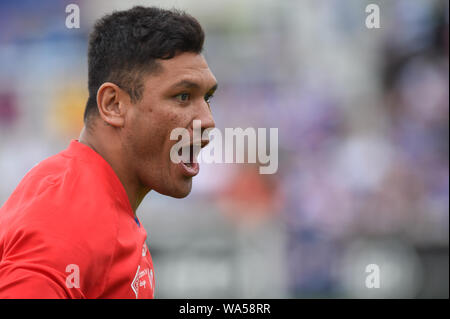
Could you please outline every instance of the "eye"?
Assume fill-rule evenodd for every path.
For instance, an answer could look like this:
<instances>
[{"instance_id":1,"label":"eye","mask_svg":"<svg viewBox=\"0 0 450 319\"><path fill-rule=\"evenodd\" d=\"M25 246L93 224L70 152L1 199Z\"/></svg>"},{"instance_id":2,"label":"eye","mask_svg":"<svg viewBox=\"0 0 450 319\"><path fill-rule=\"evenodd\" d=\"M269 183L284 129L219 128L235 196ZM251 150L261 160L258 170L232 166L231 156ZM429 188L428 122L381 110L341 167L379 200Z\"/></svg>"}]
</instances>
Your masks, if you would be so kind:
<instances>
[{"instance_id":1,"label":"eye","mask_svg":"<svg viewBox=\"0 0 450 319\"><path fill-rule=\"evenodd\" d=\"M175 96L175 98L181 102L185 102L189 100L190 96L190 94L186 93L182 93Z\"/></svg>"},{"instance_id":2,"label":"eye","mask_svg":"<svg viewBox=\"0 0 450 319\"><path fill-rule=\"evenodd\" d=\"M211 99L212 97L213 99L213 94L206 94L204 98L207 103L209 104Z\"/></svg>"}]
</instances>

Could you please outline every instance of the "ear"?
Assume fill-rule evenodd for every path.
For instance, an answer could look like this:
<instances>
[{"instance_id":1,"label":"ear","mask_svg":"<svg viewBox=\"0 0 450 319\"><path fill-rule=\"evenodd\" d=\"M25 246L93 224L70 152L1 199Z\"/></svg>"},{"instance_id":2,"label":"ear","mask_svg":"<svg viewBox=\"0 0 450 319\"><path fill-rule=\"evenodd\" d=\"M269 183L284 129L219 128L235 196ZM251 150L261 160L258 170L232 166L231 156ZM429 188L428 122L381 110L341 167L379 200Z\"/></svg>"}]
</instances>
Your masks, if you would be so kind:
<instances>
[{"instance_id":1,"label":"ear","mask_svg":"<svg viewBox=\"0 0 450 319\"><path fill-rule=\"evenodd\" d=\"M104 82L100 87L97 92L97 104L99 113L101 117L105 122L114 127L123 127L125 122L125 117L127 109L127 106L124 99L128 96L120 87L113 83L109 82Z\"/></svg>"}]
</instances>

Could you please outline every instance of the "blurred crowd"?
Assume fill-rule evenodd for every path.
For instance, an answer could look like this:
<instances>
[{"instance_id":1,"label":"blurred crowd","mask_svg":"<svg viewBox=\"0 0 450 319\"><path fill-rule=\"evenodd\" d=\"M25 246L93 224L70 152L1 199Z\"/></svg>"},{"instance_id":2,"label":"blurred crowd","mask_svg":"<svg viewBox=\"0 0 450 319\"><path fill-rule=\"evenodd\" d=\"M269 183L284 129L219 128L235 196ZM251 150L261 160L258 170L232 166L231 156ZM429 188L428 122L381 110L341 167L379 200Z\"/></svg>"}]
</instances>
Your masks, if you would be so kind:
<instances>
[{"instance_id":1,"label":"blurred crowd","mask_svg":"<svg viewBox=\"0 0 450 319\"><path fill-rule=\"evenodd\" d=\"M199 19L206 32L205 56L219 83L219 89L211 102L217 128L254 127L279 128L279 169L275 175L261 175L253 164L204 164L194 183L192 195L181 201L150 193L137 213L149 232L149 246L156 264L156 278L161 296L322 297L372 296L353 282L361 269L348 266L351 260L363 264L377 261L394 269L402 269L408 274L392 276L392 289L373 296L428 297L448 297L449 181L449 3L443 0L349 1L269 1L211 1L206 7L202 1L133 1L184 9ZM0 204L4 202L26 172L39 161L65 148L69 141L79 135L87 93L87 36L94 20L104 13L132 6L119 1L45 1L0 2ZM81 29L66 29L64 7L69 3L78 3L81 14ZM367 29L365 6L370 3L379 3L381 16L379 29ZM206 254L203 274L184 273L182 268L199 268L198 261ZM188 232L177 242L177 235L190 227L201 229L198 224L212 230L211 234L196 231ZM220 276L215 291L198 282ZM220 250L231 263L213 254ZM203 248L188 246L197 241ZM402 256L389 263L389 256ZM216 246L211 238L223 240ZM435 276L447 276L446 283Z\"/></svg>"}]
</instances>

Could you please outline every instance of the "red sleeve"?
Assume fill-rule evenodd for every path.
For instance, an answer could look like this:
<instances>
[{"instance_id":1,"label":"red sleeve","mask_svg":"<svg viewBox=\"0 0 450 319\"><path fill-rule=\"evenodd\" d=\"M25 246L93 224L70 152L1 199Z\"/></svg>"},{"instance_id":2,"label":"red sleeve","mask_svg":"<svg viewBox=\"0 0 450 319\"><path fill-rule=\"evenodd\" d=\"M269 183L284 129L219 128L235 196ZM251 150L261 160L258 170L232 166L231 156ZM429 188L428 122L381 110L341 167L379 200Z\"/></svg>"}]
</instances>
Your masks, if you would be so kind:
<instances>
[{"instance_id":1,"label":"red sleeve","mask_svg":"<svg viewBox=\"0 0 450 319\"><path fill-rule=\"evenodd\" d=\"M99 233L94 233L89 226L85 225L89 230L90 236L86 233L81 233L83 228L77 225L75 221L70 219L64 223L54 221L54 225L47 220L30 222L26 225L10 227L8 231L0 235L7 238L1 241L0 256L0 298L12 298L16 299L29 298L94 298L102 292L111 262L113 245L108 244L113 241L102 226L98 226ZM78 284L74 278L75 272L73 266L77 267ZM101 236L102 242L97 238Z\"/></svg>"},{"instance_id":2,"label":"red sleeve","mask_svg":"<svg viewBox=\"0 0 450 319\"><path fill-rule=\"evenodd\" d=\"M65 298L84 298L84 293L77 287L72 287L65 282L71 273L66 271L65 262L65 256L73 256L80 253L78 248L70 249L70 245L67 245L64 238L55 238L51 229L46 228L38 224L33 223L25 227L17 227L4 232L0 237L5 236L10 240L3 240L0 249L1 256L0 261L0 298L26 299L30 298L34 299ZM81 262L79 257L76 262Z\"/></svg>"},{"instance_id":3,"label":"red sleeve","mask_svg":"<svg viewBox=\"0 0 450 319\"><path fill-rule=\"evenodd\" d=\"M80 163L60 157L55 157L46 163L42 163L27 174L7 201L0 209L0 298L96 298L102 294L108 282L109 274L114 256L118 231L116 202L110 200L111 195L90 174L84 173ZM78 268L79 284L73 284L71 266Z\"/></svg>"},{"instance_id":4,"label":"red sleeve","mask_svg":"<svg viewBox=\"0 0 450 319\"><path fill-rule=\"evenodd\" d=\"M57 274L47 274L32 265L21 264L17 265L5 265L5 263L0 263L0 299L48 299L83 298L84 297L80 290L75 288L68 289L67 287L61 286L61 282L57 278Z\"/></svg>"}]
</instances>

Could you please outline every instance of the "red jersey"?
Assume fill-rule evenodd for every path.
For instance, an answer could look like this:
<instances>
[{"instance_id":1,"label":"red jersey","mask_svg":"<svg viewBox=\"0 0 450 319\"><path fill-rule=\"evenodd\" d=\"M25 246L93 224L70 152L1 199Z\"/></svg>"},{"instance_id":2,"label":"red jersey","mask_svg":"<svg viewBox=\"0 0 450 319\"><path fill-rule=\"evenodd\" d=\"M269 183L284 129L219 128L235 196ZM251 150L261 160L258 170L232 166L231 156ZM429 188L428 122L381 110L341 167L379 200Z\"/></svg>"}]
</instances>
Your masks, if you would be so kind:
<instances>
[{"instance_id":1,"label":"red jersey","mask_svg":"<svg viewBox=\"0 0 450 319\"><path fill-rule=\"evenodd\" d=\"M89 147L77 141L73 140L66 150L41 162L29 171L0 210L0 298L153 298L155 285L153 265L146 243L147 233L134 215L126 191L110 165L97 153Z\"/></svg>"}]
</instances>

